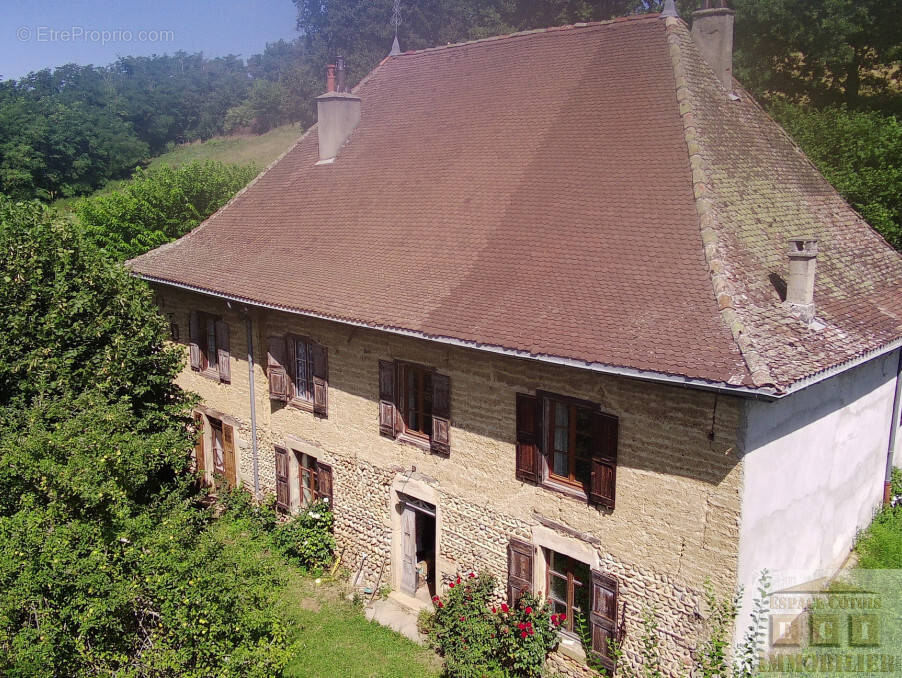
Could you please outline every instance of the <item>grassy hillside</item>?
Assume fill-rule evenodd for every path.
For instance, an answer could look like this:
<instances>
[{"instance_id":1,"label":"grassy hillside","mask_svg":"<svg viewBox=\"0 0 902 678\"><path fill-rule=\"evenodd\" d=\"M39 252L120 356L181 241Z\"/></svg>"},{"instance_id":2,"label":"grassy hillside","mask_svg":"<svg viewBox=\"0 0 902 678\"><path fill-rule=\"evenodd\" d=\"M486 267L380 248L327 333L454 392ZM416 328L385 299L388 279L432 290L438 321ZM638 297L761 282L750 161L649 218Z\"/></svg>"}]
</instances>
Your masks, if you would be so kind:
<instances>
[{"instance_id":1,"label":"grassy hillside","mask_svg":"<svg viewBox=\"0 0 902 678\"><path fill-rule=\"evenodd\" d=\"M162 165L179 166L195 160L202 162L209 160L244 165L254 163L260 171L265 168L287 150L299 138L301 131L297 124L290 124L275 128L262 135L256 136L228 137L217 137L204 142L198 142L182 145L167 153L152 159L150 168Z\"/></svg>"}]
</instances>

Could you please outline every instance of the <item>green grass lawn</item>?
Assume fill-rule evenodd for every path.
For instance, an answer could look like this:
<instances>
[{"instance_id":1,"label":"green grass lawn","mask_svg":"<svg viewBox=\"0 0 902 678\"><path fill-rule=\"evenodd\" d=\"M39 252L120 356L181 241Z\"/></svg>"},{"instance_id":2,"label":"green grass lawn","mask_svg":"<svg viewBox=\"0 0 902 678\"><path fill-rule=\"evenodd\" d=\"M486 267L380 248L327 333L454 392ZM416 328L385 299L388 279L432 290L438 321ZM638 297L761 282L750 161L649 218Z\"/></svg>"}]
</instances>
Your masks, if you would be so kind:
<instances>
[{"instance_id":1,"label":"green grass lawn","mask_svg":"<svg viewBox=\"0 0 902 678\"><path fill-rule=\"evenodd\" d=\"M902 505L895 508L886 507L877 514L869 527L860 536L855 548L859 558L859 567L867 569L902 569ZM893 471L893 486L892 491L894 495L902 495L902 469L896 467Z\"/></svg>"},{"instance_id":2,"label":"green grass lawn","mask_svg":"<svg viewBox=\"0 0 902 678\"><path fill-rule=\"evenodd\" d=\"M366 620L361 609L345 599L341 588L333 584L314 586L308 577L297 580L286 590L285 603L290 610L289 617L298 631L300 649L284 673L285 678L351 678L436 677L440 675L441 662L431 650L419 646L393 631L378 624Z\"/></svg>"}]
</instances>

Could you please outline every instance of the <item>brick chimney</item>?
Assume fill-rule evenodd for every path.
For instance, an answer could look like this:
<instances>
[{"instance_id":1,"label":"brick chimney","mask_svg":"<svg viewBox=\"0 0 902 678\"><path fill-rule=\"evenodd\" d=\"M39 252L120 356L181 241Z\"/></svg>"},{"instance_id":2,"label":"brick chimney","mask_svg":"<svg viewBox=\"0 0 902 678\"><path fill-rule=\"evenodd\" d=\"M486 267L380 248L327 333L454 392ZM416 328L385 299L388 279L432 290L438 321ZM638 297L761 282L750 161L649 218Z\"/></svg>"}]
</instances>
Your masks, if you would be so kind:
<instances>
[{"instance_id":1,"label":"brick chimney","mask_svg":"<svg viewBox=\"0 0 902 678\"><path fill-rule=\"evenodd\" d=\"M334 159L359 123L361 114L361 99L347 91L345 64L343 59L340 55L336 60L336 64L327 66L327 78L326 92L317 97L317 124L320 162Z\"/></svg>"},{"instance_id":2,"label":"brick chimney","mask_svg":"<svg viewBox=\"0 0 902 678\"><path fill-rule=\"evenodd\" d=\"M712 69L727 91L732 93L732 62L734 11L726 6L725 0L705 0L703 8L692 13L692 23L691 34L702 56Z\"/></svg>"},{"instance_id":3,"label":"brick chimney","mask_svg":"<svg viewBox=\"0 0 902 678\"><path fill-rule=\"evenodd\" d=\"M814 317L815 308L813 295L816 269L816 259L818 252L818 241L812 238L798 237L789 238L788 255L789 259L789 274L787 282L786 300L790 306L801 312L803 319L809 321Z\"/></svg>"}]
</instances>

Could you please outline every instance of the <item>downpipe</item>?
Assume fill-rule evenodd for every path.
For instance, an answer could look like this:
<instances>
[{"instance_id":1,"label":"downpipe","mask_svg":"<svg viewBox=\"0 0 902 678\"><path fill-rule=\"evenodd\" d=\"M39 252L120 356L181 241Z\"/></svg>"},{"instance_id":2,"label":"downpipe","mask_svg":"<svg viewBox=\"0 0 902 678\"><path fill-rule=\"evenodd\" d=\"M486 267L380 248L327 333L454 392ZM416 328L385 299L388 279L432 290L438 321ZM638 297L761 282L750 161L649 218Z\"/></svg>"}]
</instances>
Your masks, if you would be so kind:
<instances>
[{"instance_id":1,"label":"downpipe","mask_svg":"<svg viewBox=\"0 0 902 678\"><path fill-rule=\"evenodd\" d=\"M900 409L902 409L902 349L899 349L899 358L896 378L896 382L887 454L886 469L884 489L884 505L889 504L892 498L892 475L894 455L899 427L900 415Z\"/></svg>"}]
</instances>

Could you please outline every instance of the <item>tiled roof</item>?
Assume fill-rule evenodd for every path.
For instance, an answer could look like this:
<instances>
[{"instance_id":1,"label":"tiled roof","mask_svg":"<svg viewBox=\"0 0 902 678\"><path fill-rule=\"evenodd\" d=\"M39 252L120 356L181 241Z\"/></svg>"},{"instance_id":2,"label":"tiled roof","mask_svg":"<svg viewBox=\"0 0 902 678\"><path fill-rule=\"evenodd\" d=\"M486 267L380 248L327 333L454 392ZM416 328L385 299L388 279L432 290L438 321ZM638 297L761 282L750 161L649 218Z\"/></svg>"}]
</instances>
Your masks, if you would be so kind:
<instances>
[{"instance_id":1,"label":"tiled roof","mask_svg":"<svg viewBox=\"0 0 902 678\"><path fill-rule=\"evenodd\" d=\"M318 166L316 128L229 204L184 238L137 258L131 264L138 275L294 311L531 354L729 384L784 386L902 336L902 261L834 192L745 92L738 102L729 100L692 45L684 23L655 15L506 36L389 57L354 90L362 99L362 121L332 164ZM782 306L768 275L785 273L786 238L800 233L821 238L816 300L825 329L811 331Z\"/></svg>"}]
</instances>

